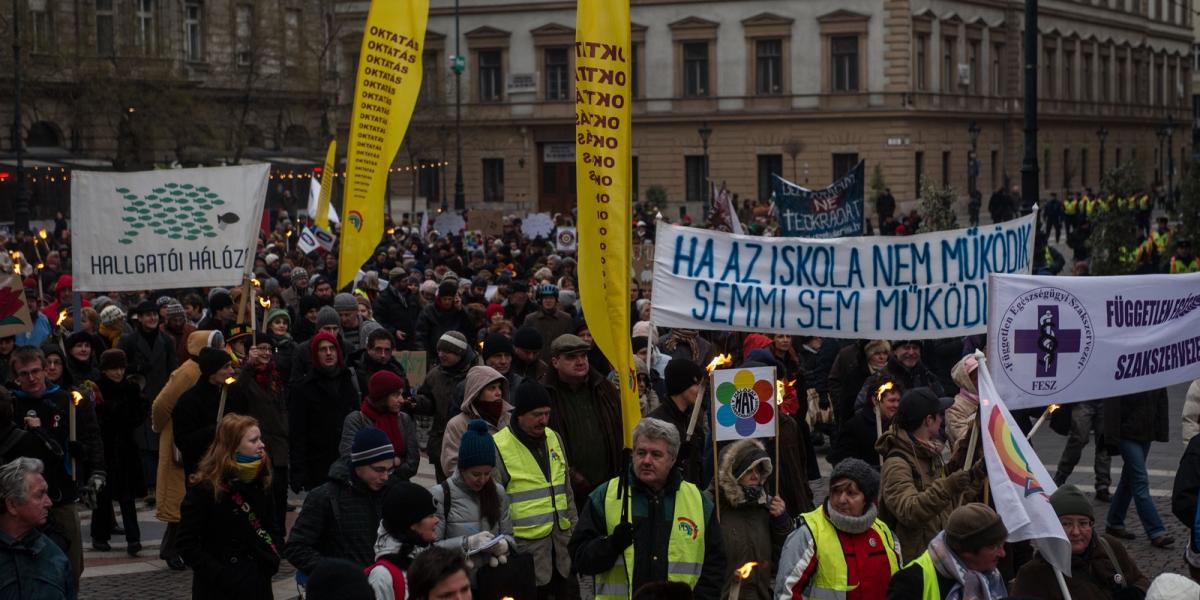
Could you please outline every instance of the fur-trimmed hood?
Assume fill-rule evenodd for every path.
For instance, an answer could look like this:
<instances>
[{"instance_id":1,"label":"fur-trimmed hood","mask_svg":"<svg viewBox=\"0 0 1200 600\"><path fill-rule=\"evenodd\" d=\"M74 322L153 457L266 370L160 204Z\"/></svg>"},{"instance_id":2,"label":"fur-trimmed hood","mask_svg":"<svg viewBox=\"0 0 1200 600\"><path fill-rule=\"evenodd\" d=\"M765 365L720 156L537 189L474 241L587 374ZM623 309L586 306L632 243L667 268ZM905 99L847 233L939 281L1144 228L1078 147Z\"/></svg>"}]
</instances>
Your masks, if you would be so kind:
<instances>
[{"instance_id":1,"label":"fur-trimmed hood","mask_svg":"<svg viewBox=\"0 0 1200 600\"><path fill-rule=\"evenodd\" d=\"M763 475L764 482L771 474L773 470L772 462L763 444L755 439L744 439L731 444L721 451L717 479L720 489L720 493L725 503L734 507L740 507L750 502L738 482L739 476L750 468L759 468L765 471ZM754 502L766 506L767 494L763 494Z\"/></svg>"}]
</instances>

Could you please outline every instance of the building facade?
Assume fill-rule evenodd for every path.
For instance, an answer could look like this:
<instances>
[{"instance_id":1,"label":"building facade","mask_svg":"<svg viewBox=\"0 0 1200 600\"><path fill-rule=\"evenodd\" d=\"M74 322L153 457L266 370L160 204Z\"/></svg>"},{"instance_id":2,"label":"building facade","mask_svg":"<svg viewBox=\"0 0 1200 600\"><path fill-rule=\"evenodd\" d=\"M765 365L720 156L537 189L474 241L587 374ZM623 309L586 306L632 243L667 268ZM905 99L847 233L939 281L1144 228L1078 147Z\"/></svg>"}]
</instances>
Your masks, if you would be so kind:
<instances>
[{"instance_id":1,"label":"building facade","mask_svg":"<svg viewBox=\"0 0 1200 600\"><path fill-rule=\"evenodd\" d=\"M664 189L672 211L701 212L705 174L745 198L766 198L772 173L809 187L821 187L861 160L879 172L902 205L916 202L920 179L953 187L964 198L973 183L985 196L1008 181L1019 185L1023 152L1022 3L1015 0L846 0L838 2L797 2L785 0L633 0L633 176L639 201L656 185ZM467 64L461 77L462 149L466 206L519 211L569 211L574 205L574 1L526 0L513 3L461 0L457 23L452 0L433 0L424 50L425 88L398 164L408 168L393 179L393 194L418 210L445 203L452 207L456 145L454 119L455 80L448 63L458 44ZM1187 88L1192 77L1192 0L1042 0L1039 19L1039 159L1041 194L1098 186L1103 169L1134 160L1150 183L1163 180L1168 156L1181 166L1189 153ZM342 64L354 64L367 2L340 2ZM978 159L978 176L971 182L968 167L972 147ZM1170 137L1158 135L1169 116L1177 126ZM344 102L353 94L345 79L338 95ZM338 118L344 131L348 109L344 104ZM973 123L979 128L976 140L967 132ZM711 129L706 144L699 131Z\"/></svg>"}]
</instances>

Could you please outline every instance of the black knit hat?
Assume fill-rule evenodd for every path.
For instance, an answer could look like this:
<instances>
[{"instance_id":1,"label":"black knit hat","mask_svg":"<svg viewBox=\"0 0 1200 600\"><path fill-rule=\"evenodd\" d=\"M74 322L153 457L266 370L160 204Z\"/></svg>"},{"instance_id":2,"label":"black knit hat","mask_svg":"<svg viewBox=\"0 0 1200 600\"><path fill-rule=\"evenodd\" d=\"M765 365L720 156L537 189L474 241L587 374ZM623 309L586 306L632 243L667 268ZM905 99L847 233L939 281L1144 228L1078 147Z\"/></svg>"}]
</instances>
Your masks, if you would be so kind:
<instances>
[{"instance_id":1,"label":"black knit hat","mask_svg":"<svg viewBox=\"0 0 1200 600\"><path fill-rule=\"evenodd\" d=\"M679 358L673 358L666 366L664 376L668 395L672 396L682 393L692 386L702 382L706 374L705 369L691 360Z\"/></svg>"},{"instance_id":2,"label":"black knit hat","mask_svg":"<svg viewBox=\"0 0 1200 600\"><path fill-rule=\"evenodd\" d=\"M863 460L856 458L845 458L833 468L829 478L829 484L832 489L835 482L842 479L849 479L853 481L869 502L877 502L880 488L880 474Z\"/></svg>"},{"instance_id":3,"label":"black knit hat","mask_svg":"<svg viewBox=\"0 0 1200 600\"><path fill-rule=\"evenodd\" d=\"M391 485L385 495L381 513L383 526L392 536L401 539L406 538L410 527L428 516L436 514L437 510L431 493L425 488L417 484L407 481L399 481Z\"/></svg>"},{"instance_id":4,"label":"black knit hat","mask_svg":"<svg viewBox=\"0 0 1200 600\"><path fill-rule=\"evenodd\" d=\"M438 286L437 297L452 297L458 294L458 285L457 281L448 280L445 280Z\"/></svg>"},{"instance_id":5,"label":"black knit hat","mask_svg":"<svg viewBox=\"0 0 1200 600\"><path fill-rule=\"evenodd\" d=\"M551 406L551 399L544 386L532 379L524 379L518 386L514 394L514 407L512 411L512 418L516 418L526 413L539 408Z\"/></svg>"},{"instance_id":6,"label":"black knit hat","mask_svg":"<svg viewBox=\"0 0 1200 600\"><path fill-rule=\"evenodd\" d=\"M540 332L536 329L532 327L521 327L514 332L513 341L513 347L529 351L540 351L544 344L544 340Z\"/></svg>"},{"instance_id":7,"label":"black knit hat","mask_svg":"<svg viewBox=\"0 0 1200 600\"><path fill-rule=\"evenodd\" d=\"M86 343L92 346L94 351L95 347L92 335L82 330L73 333L66 338L65 343L65 347L68 351L80 343Z\"/></svg>"},{"instance_id":8,"label":"black knit hat","mask_svg":"<svg viewBox=\"0 0 1200 600\"><path fill-rule=\"evenodd\" d=\"M127 367L126 355L124 351L117 348L113 348L104 351L100 356L98 368L102 371L113 369L121 369Z\"/></svg>"},{"instance_id":9,"label":"black knit hat","mask_svg":"<svg viewBox=\"0 0 1200 600\"><path fill-rule=\"evenodd\" d=\"M209 308L210 312L214 313L228 307L233 306L233 300L229 293L219 292L220 293L213 294L209 301Z\"/></svg>"},{"instance_id":10,"label":"black knit hat","mask_svg":"<svg viewBox=\"0 0 1200 600\"><path fill-rule=\"evenodd\" d=\"M512 355L514 351L512 342L505 336L501 334L490 334L484 341L481 353L483 358L486 359L497 354L505 353Z\"/></svg>"},{"instance_id":11,"label":"black knit hat","mask_svg":"<svg viewBox=\"0 0 1200 600\"><path fill-rule=\"evenodd\" d=\"M231 357L224 351L209 347L204 347L201 350L197 361L199 365L202 377L206 378L214 374L226 365L232 362Z\"/></svg>"}]
</instances>

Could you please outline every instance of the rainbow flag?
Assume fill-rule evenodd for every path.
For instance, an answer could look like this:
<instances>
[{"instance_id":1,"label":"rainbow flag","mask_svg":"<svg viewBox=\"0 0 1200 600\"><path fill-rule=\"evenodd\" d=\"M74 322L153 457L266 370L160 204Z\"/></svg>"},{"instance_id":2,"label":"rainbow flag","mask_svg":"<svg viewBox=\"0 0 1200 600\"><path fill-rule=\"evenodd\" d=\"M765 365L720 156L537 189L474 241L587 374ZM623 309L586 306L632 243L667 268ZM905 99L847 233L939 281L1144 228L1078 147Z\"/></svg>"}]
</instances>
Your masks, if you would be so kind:
<instances>
[{"instance_id":1,"label":"rainbow flag","mask_svg":"<svg viewBox=\"0 0 1200 600\"><path fill-rule=\"evenodd\" d=\"M1048 500L1057 487L1047 470L1013 420L1012 416L997 392L984 360L980 358L978 373L980 416L980 424L983 441L983 453L994 505L1009 532L1008 541L1031 540L1048 562L1066 576L1070 576L1071 554L1070 542Z\"/></svg>"}]
</instances>

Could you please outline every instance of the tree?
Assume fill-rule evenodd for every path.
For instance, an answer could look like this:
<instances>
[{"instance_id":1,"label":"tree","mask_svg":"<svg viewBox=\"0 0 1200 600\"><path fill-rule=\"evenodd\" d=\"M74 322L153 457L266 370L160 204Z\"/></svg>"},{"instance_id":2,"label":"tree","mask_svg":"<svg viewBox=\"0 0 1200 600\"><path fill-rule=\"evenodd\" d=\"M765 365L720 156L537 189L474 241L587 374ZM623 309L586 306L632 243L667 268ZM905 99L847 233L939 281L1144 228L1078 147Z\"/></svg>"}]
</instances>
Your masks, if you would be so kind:
<instances>
[{"instance_id":1,"label":"tree","mask_svg":"<svg viewBox=\"0 0 1200 600\"><path fill-rule=\"evenodd\" d=\"M958 229L957 214L954 209L957 194L951 186L938 186L930 182L928 178L923 177L921 181L920 200L920 213L922 217L921 228L923 232L931 232Z\"/></svg>"},{"instance_id":2,"label":"tree","mask_svg":"<svg viewBox=\"0 0 1200 600\"><path fill-rule=\"evenodd\" d=\"M1115 206L1095 213L1092 219L1092 230L1087 242L1089 253L1090 272L1094 275L1118 275L1132 273L1136 266L1134 251L1140 241L1136 222L1127 211L1119 211ZM1145 187L1140 166L1131 160L1112 169L1101 178L1101 190L1118 198L1124 198L1143 192Z\"/></svg>"},{"instance_id":3,"label":"tree","mask_svg":"<svg viewBox=\"0 0 1200 600\"><path fill-rule=\"evenodd\" d=\"M1177 222L1175 239L1185 239L1192 240L1194 248L1200 233L1200 161L1193 161L1186 170L1186 174L1180 184L1180 199L1174 206L1170 216ZM1168 249L1167 252L1173 254L1174 249Z\"/></svg>"}]
</instances>

